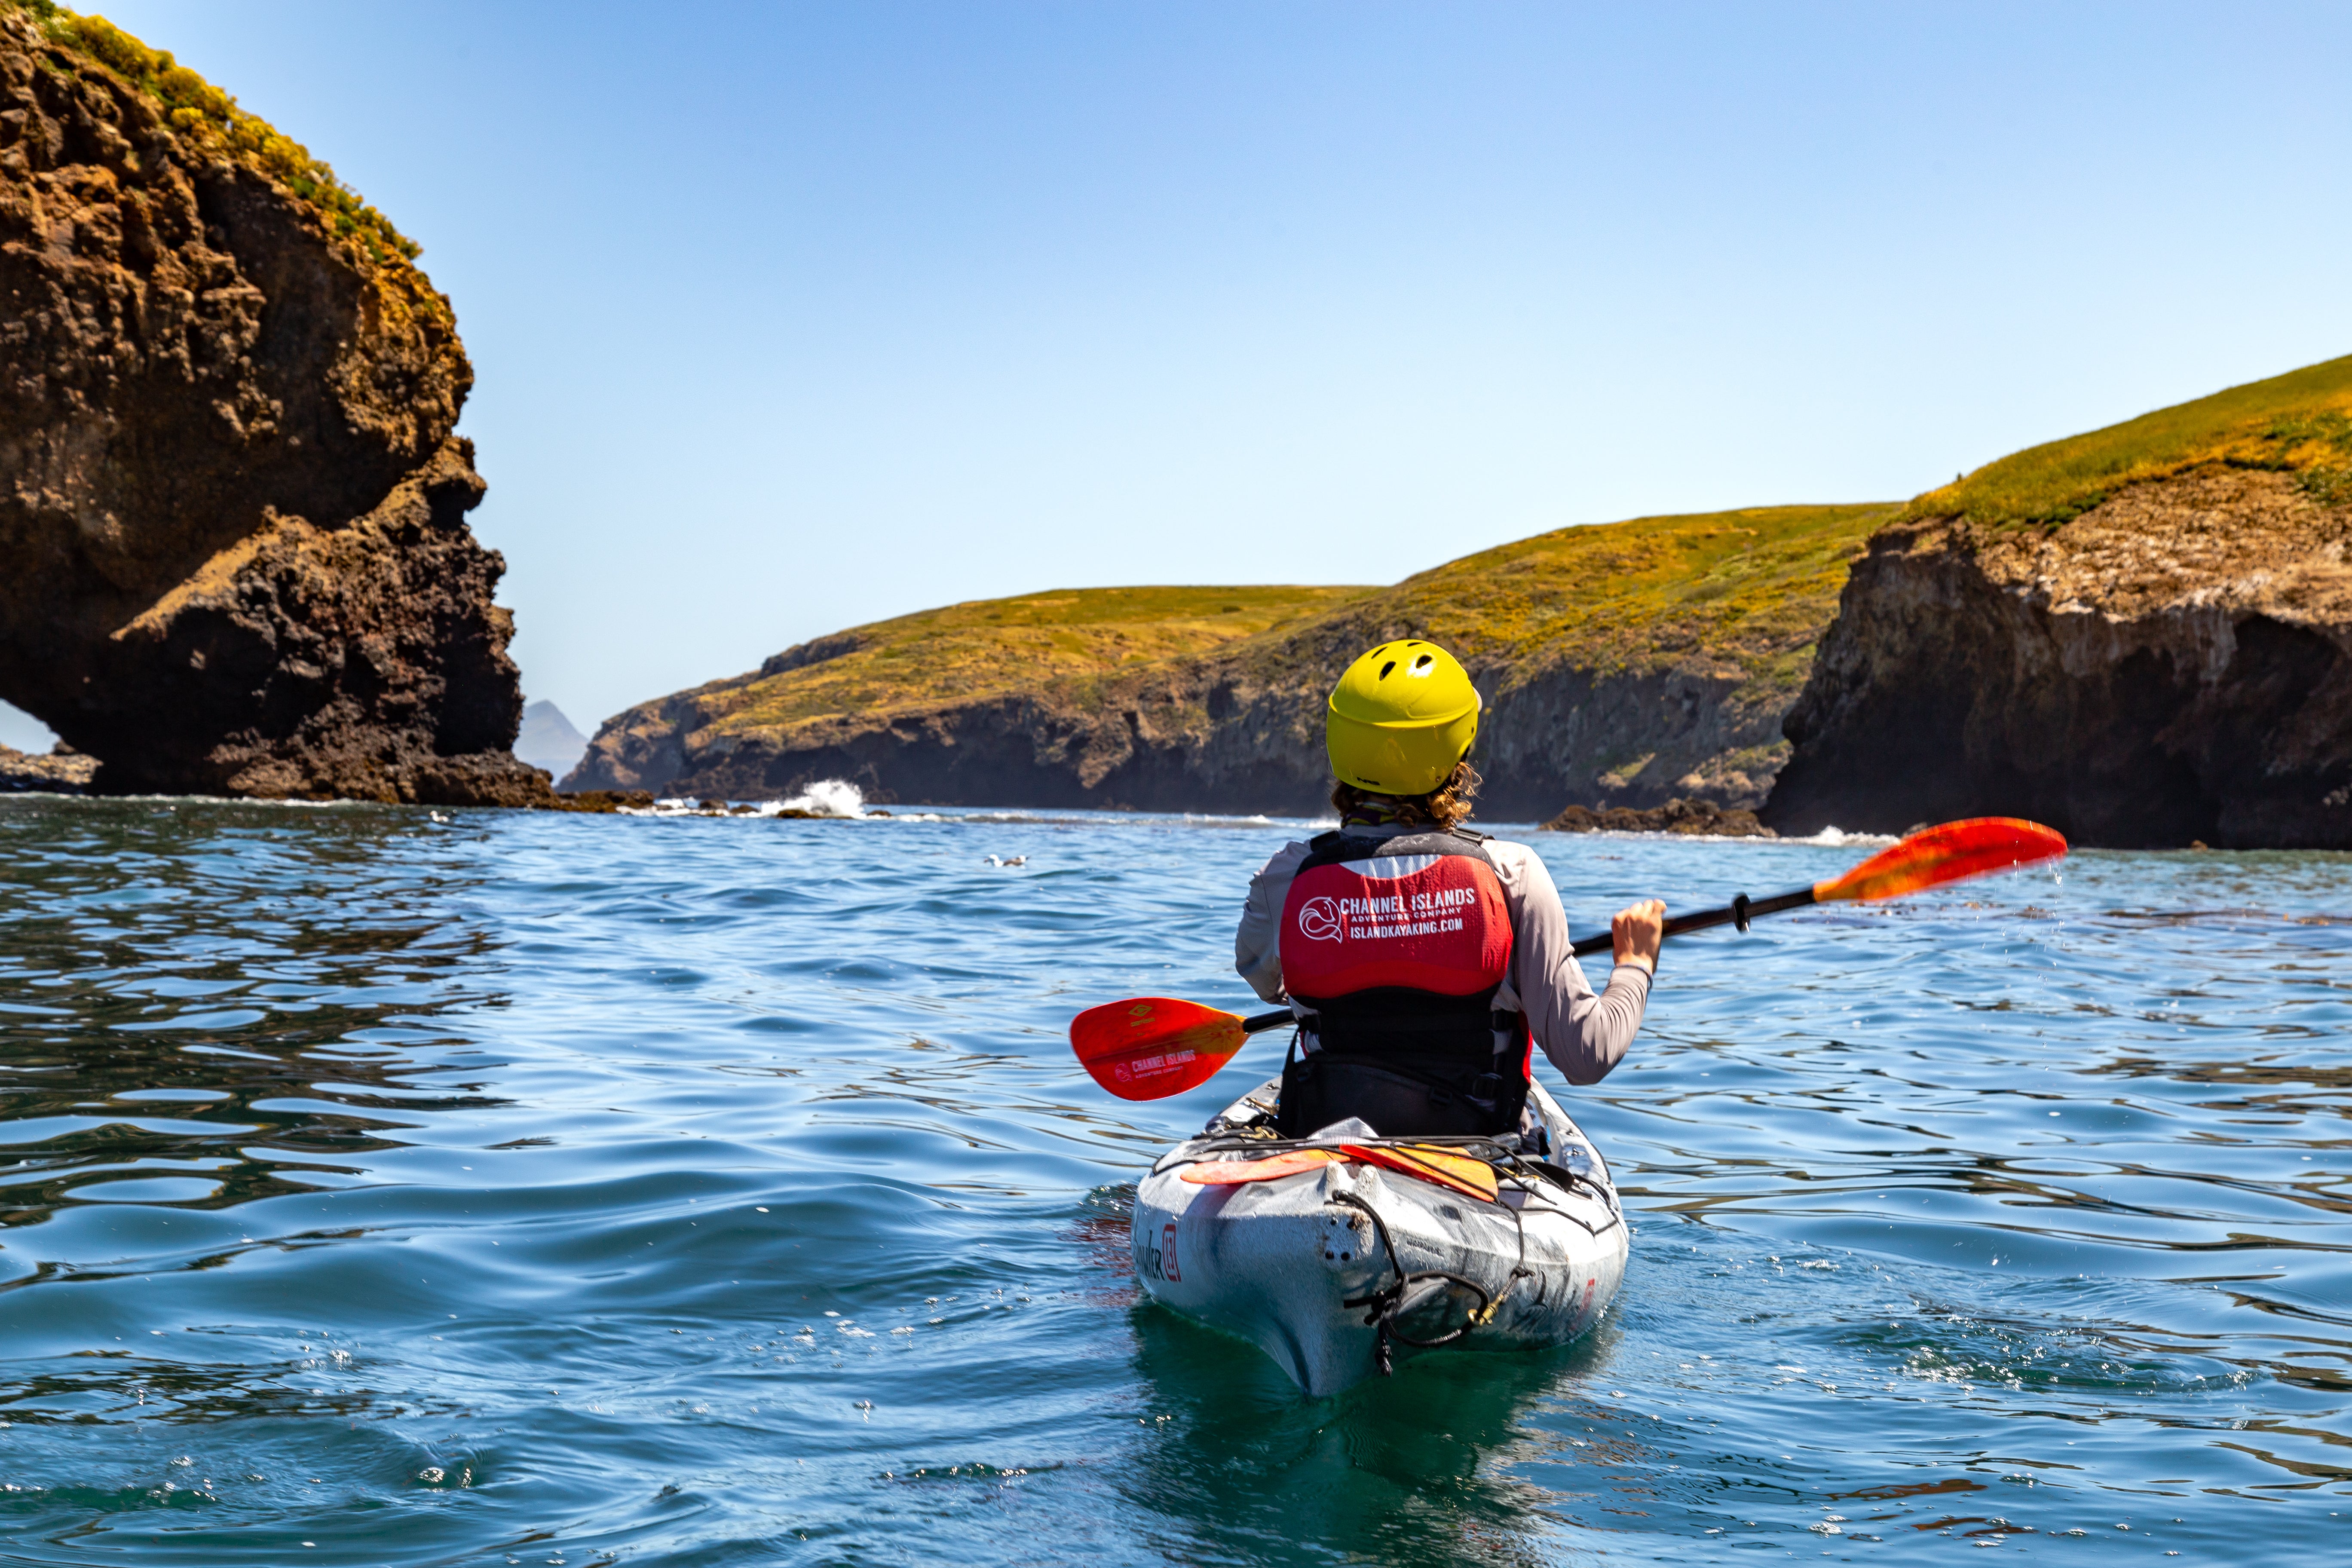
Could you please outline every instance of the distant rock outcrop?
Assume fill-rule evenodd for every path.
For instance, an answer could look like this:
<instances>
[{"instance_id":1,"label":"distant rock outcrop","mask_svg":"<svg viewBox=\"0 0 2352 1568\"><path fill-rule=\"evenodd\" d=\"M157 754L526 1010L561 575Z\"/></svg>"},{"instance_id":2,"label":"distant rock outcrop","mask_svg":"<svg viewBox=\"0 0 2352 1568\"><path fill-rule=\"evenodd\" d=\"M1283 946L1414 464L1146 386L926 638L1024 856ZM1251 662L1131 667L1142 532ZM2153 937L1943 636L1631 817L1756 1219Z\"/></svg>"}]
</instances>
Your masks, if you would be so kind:
<instances>
[{"instance_id":1,"label":"distant rock outcrop","mask_svg":"<svg viewBox=\"0 0 2352 1568\"><path fill-rule=\"evenodd\" d=\"M473 540L465 518L484 492L469 443L452 434L472 376L447 303L410 262L415 249L320 163L192 72L96 18L0 7L0 693L98 761L98 790L547 805L548 780L509 754L521 707L508 613L492 601L504 563Z\"/></svg>"},{"instance_id":2,"label":"distant rock outcrop","mask_svg":"<svg viewBox=\"0 0 2352 1568\"><path fill-rule=\"evenodd\" d=\"M1645 808L1692 796L1736 809L1760 805L1787 749L1778 733L1859 542L1893 506L1770 508L1563 529L1464 558L1384 589L1205 588L1062 590L1019 599L975 602L840 632L777 655L758 671L662 698L606 720L566 787L646 788L672 795L784 799L823 778L846 779L877 801L1300 813L1327 808L1323 705L1339 671L1367 647L1388 637L1427 637L1457 653L1487 699L1475 758L1487 781L1478 808L1488 820L1540 820L1571 799Z\"/></svg>"},{"instance_id":3,"label":"distant rock outcrop","mask_svg":"<svg viewBox=\"0 0 2352 1568\"><path fill-rule=\"evenodd\" d=\"M1929 494L1869 542L1786 728L1796 749L1762 816L1785 833L1838 827L1894 832L1923 821L1995 813L2036 818L2095 847L2352 847L2352 358L2008 458L1950 491Z\"/></svg>"}]
</instances>

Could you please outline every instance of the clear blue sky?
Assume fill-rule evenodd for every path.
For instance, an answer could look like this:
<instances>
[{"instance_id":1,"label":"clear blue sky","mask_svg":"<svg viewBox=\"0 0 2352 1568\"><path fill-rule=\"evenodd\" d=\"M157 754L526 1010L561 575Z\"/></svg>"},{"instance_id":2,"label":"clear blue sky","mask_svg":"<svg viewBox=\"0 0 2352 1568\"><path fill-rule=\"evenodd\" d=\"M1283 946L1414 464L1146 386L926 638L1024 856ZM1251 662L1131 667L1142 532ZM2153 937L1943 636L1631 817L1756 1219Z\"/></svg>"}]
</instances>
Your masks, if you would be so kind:
<instances>
[{"instance_id":1,"label":"clear blue sky","mask_svg":"<svg viewBox=\"0 0 2352 1568\"><path fill-rule=\"evenodd\" d=\"M422 243L479 372L466 421L491 488L475 527L507 556L526 685L587 728L628 703L739 670L812 634L940 603L1071 584L1383 580L1558 524L1744 504L1905 497L2013 448L2352 350L2352 5L2081 5L1049 4L603 5L106 0L111 18L205 73L314 150Z\"/></svg>"}]
</instances>

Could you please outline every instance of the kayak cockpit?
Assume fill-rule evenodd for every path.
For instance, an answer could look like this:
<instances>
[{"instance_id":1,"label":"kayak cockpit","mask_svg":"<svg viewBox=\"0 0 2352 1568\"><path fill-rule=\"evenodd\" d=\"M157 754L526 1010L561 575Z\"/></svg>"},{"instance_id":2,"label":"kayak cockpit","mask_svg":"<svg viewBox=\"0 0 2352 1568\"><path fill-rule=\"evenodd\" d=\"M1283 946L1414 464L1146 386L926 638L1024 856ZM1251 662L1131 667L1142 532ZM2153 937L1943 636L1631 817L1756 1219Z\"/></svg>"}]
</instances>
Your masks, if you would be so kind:
<instances>
[{"instance_id":1,"label":"kayak cockpit","mask_svg":"<svg viewBox=\"0 0 2352 1568\"><path fill-rule=\"evenodd\" d=\"M1273 1129L1278 1082L1248 1092L1159 1160L1139 1186L1132 1233L1138 1279L1156 1301L1256 1342L1312 1395L1329 1394L1391 1368L1398 1354L1445 1347L1527 1348L1566 1342L1597 1322L1622 1278L1626 1228L1605 1161L1539 1085L1517 1133L1383 1139L1352 1118L1306 1139L1281 1139Z\"/></svg>"}]
</instances>

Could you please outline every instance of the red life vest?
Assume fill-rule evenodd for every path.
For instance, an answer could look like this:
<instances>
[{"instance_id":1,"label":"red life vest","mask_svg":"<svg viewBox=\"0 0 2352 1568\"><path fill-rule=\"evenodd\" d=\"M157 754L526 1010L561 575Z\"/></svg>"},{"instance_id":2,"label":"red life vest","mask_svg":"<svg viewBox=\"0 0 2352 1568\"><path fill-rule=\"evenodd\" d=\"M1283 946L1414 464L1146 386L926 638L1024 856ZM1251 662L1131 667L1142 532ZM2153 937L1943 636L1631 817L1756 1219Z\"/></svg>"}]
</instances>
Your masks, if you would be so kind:
<instances>
[{"instance_id":1,"label":"red life vest","mask_svg":"<svg viewBox=\"0 0 2352 1568\"><path fill-rule=\"evenodd\" d=\"M1355 857L1342 860L1313 853L1295 877L1286 900L1278 947L1285 985L1295 996L1333 998L1376 988L1402 987L1451 997L1492 992L1507 974L1514 937L1500 880L1477 847L1449 845L1430 853L1423 834L1402 839L1344 842L1334 850Z\"/></svg>"},{"instance_id":2,"label":"red life vest","mask_svg":"<svg viewBox=\"0 0 2352 1568\"><path fill-rule=\"evenodd\" d=\"M1495 1012L1492 999L1509 972L1514 936L1501 882L1478 835L1456 829L1375 837L1330 833L1313 839L1286 895L1279 933L1279 954L1286 989L1315 1016L1307 1024L1318 1047L1286 1067L1280 1122L1286 1136L1302 1136L1347 1115L1360 1115L1385 1136L1516 1131L1528 1080L1528 1037L1521 1016Z\"/></svg>"}]
</instances>

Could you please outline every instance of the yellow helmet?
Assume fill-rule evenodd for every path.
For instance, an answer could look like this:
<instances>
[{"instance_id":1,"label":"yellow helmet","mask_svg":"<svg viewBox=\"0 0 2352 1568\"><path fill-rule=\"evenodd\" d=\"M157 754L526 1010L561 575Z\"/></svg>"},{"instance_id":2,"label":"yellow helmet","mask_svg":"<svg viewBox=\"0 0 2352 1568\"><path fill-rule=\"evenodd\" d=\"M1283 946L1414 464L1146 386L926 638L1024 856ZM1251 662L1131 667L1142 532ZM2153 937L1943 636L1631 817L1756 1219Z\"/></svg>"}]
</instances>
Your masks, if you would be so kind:
<instances>
[{"instance_id":1,"label":"yellow helmet","mask_svg":"<svg viewBox=\"0 0 2352 1568\"><path fill-rule=\"evenodd\" d=\"M1327 750L1333 771L1341 782L1381 794L1414 796L1436 790L1467 753L1475 736L1481 700L1463 666L1444 650L1427 641L1410 639L1381 644L1358 658L1341 676L1328 701Z\"/></svg>"}]
</instances>

